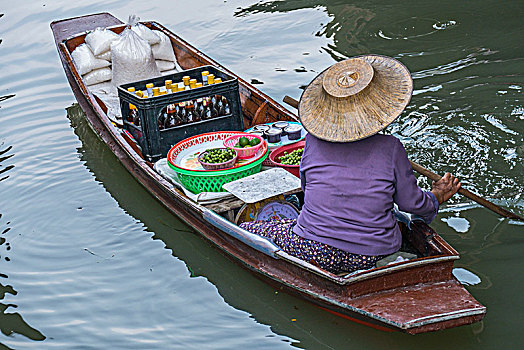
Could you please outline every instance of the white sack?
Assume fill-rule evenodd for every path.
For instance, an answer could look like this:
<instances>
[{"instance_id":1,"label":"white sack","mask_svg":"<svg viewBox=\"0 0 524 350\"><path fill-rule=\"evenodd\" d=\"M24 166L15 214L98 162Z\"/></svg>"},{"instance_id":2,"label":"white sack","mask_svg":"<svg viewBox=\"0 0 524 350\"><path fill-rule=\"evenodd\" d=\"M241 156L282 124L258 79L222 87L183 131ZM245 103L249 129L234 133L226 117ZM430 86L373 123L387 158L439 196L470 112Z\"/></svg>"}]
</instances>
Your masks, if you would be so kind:
<instances>
[{"instance_id":1,"label":"white sack","mask_svg":"<svg viewBox=\"0 0 524 350\"><path fill-rule=\"evenodd\" d=\"M88 73L95 69L107 67L111 64L108 61L96 58L91 51L89 47L85 44L80 44L72 53L72 57L79 73L79 74L83 75Z\"/></svg>"},{"instance_id":2,"label":"white sack","mask_svg":"<svg viewBox=\"0 0 524 350\"><path fill-rule=\"evenodd\" d=\"M160 73L155 62L150 45L144 40L139 37L133 30L126 28L121 34L119 39L115 41L111 44L113 74L112 81L115 86L131 82L159 77Z\"/></svg>"},{"instance_id":3,"label":"white sack","mask_svg":"<svg viewBox=\"0 0 524 350\"><path fill-rule=\"evenodd\" d=\"M156 60L162 60L175 62L176 60L171 41L167 35L159 31L153 31L159 36L161 40L158 44L151 45L152 51L153 51L153 55Z\"/></svg>"},{"instance_id":4,"label":"white sack","mask_svg":"<svg viewBox=\"0 0 524 350\"><path fill-rule=\"evenodd\" d=\"M87 86L88 86L100 83L107 81L111 81L112 77L112 73L111 68L107 67L104 68L96 69L90 72L83 76L83 79Z\"/></svg>"},{"instance_id":5,"label":"white sack","mask_svg":"<svg viewBox=\"0 0 524 350\"><path fill-rule=\"evenodd\" d=\"M136 24L131 26L131 29L143 39L147 41L150 45L153 45L159 43L161 39L160 38L157 34L143 24L138 23Z\"/></svg>"},{"instance_id":6,"label":"white sack","mask_svg":"<svg viewBox=\"0 0 524 350\"><path fill-rule=\"evenodd\" d=\"M113 41L119 38L118 34L117 34L112 31L108 29L102 28L98 28L93 31L87 34L85 38L85 42L90 48L95 56L99 55L106 52L110 50L110 46Z\"/></svg>"},{"instance_id":7,"label":"white sack","mask_svg":"<svg viewBox=\"0 0 524 350\"><path fill-rule=\"evenodd\" d=\"M117 124L122 124L122 120L120 108L120 102L117 91L116 87L109 81L104 82L88 86L89 91L94 95L98 97L105 105L107 109L106 115L110 118L109 119Z\"/></svg>"},{"instance_id":8,"label":"white sack","mask_svg":"<svg viewBox=\"0 0 524 350\"><path fill-rule=\"evenodd\" d=\"M105 60L111 62L111 56L112 58L111 51L109 50L101 54L95 56L96 58Z\"/></svg>"},{"instance_id":9,"label":"white sack","mask_svg":"<svg viewBox=\"0 0 524 350\"><path fill-rule=\"evenodd\" d=\"M174 69L175 68L175 64L173 61L157 60L156 59L156 64L160 72L162 72Z\"/></svg>"}]
</instances>

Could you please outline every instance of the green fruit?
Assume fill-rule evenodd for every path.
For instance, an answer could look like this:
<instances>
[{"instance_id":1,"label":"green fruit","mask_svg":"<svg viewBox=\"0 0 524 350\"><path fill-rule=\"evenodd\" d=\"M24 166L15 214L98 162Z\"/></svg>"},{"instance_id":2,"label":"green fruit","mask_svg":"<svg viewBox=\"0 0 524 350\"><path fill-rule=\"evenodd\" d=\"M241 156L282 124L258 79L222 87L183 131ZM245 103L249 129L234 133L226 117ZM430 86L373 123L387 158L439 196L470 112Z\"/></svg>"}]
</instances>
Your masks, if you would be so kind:
<instances>
[{"instance_id":1,"label":"green fruit","mask_svg":"<svg viewBox=\"0 0 524 350\"><path fill-rule=\"evenodd\" d=\"M250 140L249 143L251 146L255 146L259 144L260 143L260 139L256 138L254 138Z\"/></svg>"},{"instance_id":2,"label":"green fruit","mask_svg":"<svg viewBox=\"0 0 524 350\"><path fill-rule=\"evenodd\" d=\"M301 157L303 153L303 149L297 149L289 153L285 152L284 152L282 156L278 157L278 161L279 160L281 164L288 165L300 165L300 163Z\"/></svg>"},{"instance_id":3,"label":"green fruit","mask_svg":"<svg viewBox=\"0 0 524 350\"><path fill-rule=\"evenodd\" d=\"M202 158L203 161L207 163L222 163L230 160L234 158L234 153L229 149L208 149L210 150L206 150L207 154L205 154Z\"/></svg>"},{"instance_id":4,"label":"green fruit","mask_svg":"<svg viewBox=\"0 0 524 350\"><path fill-rule=\"evenodd\" d=\"M239 139L239 143L240 147L246 147L244 146L249 145L249 141L250 142L248 138L246 137L242 137Z\"/></svg>"}]
</instances>

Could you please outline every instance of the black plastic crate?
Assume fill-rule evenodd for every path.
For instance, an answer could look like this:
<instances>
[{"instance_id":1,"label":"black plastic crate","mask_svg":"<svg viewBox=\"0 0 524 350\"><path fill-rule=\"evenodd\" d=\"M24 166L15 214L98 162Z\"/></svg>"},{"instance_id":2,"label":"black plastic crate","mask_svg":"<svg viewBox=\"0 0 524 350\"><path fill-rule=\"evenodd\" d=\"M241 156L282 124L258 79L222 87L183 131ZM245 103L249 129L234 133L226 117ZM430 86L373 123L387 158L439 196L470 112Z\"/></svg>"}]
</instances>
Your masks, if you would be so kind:
<instances>
[{"instance_id":1,"label":"black plastic crate","mask_svg":"<svg viewBox=\"0 0 524 350\"><path fill-rule=\"evenodd\" d=\"M198 134L215 131L240 131L244 130L240 100L238 79L212 66L202 66L196 68L156 78L120 85L118 91L122 116L125 129L131 133L142 149L142 153L147 160L154 161L166 156L170 148L179 141ZM230 107L230 113L222 116L193 122L165 129L159 129L158 119L164 109L169 105L215 95L220 95L226 98ZM172 80L173 84L181 82L183 76L188 76L192 79L202 80L201 73L206 70L217 78L221 78L223 82L187 90L153 97L141 98L128 91L128 87L133 87L137 90L146 90L146 84L153 83L155 87L164 86L166 80ZM126 121L126 116L130 113L129 103L137 107L140 126L138 127L132 123Z\"/></svg>"}]
</instances>

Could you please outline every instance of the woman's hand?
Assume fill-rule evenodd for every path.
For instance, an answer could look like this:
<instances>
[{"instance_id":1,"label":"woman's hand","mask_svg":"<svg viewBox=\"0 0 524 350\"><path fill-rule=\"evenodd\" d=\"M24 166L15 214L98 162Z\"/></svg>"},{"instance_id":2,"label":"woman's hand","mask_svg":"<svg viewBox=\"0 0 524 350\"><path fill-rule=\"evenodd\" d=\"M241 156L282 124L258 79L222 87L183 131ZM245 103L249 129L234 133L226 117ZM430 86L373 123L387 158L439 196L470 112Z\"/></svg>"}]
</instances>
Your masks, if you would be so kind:
<instances>
[{"instance_id":1,"label":"woman's hand","mask_svg":"<svg viewBox=\"0 0 524 350\"><path fill-rule=\"evenodd\" d=\"M449 173L446 173L441 179L433 183L431 192L435 195L440 205L441 204L446 201L450 198L459 190L461 185L458 179L453 176Z\"/></svg>"}]
</instances>

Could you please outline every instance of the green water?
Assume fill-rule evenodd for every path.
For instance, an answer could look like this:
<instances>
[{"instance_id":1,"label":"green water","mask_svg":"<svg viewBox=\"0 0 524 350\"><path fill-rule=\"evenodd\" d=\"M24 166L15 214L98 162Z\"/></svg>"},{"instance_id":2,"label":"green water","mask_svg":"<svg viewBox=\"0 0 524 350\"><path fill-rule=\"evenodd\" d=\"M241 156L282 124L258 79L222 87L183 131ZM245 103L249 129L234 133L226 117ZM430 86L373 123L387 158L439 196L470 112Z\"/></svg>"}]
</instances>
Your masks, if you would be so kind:
<instances>
[{"instance_id":1,"label":"green water","mask_svg":"<svg viewBox=\"0 0 524 350\"><path fill-rule=\"evenodd\" d=\"M317 74L336 61L359 54L372 53L393 56L407 65L414 79L414 93L409 107L388 130L402 140L411 159L438 173L451 172L459 176L465 188L523 216L524 105L522 99L524 60L522 1L272 1L92 1L77 2L61 1L2 2L0 13L0 209L0 348L119 349L272 349L298 348L315 349L513 349L522 344L523 285L521 252L524 248L524 225L501 217L458 196L442 209L432 225L462 256L455 267L466 269L481 281L466 288L489 309L482 323L417 336L377 331L328 314L315 306L270 287L231 262L156 202L125 170L85 123L63 72L49 26L50 21L106 11L125 21L130 14L158 21L248 81L259 82L257 87L279 102L286 94L296 98ZM427 188L429 182L420 178L420 186Z\"/></svg>"}]
</instances>

